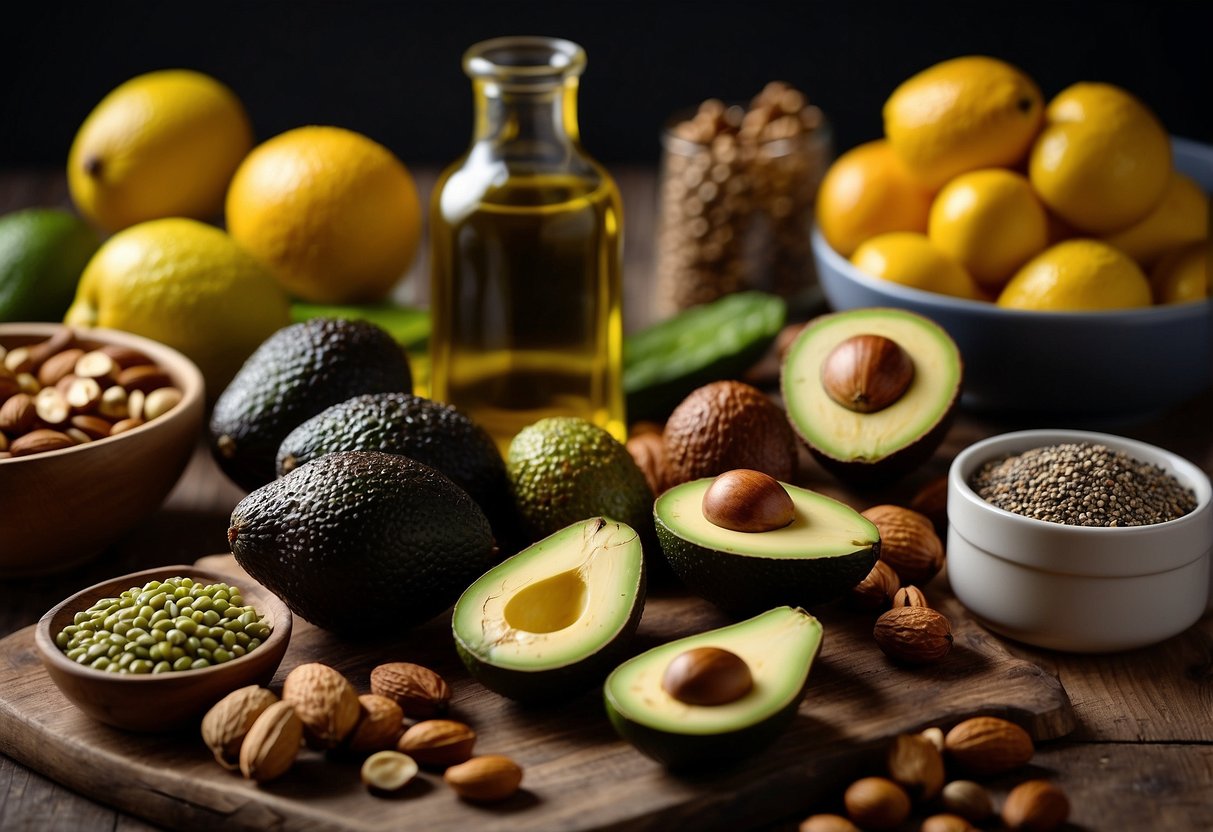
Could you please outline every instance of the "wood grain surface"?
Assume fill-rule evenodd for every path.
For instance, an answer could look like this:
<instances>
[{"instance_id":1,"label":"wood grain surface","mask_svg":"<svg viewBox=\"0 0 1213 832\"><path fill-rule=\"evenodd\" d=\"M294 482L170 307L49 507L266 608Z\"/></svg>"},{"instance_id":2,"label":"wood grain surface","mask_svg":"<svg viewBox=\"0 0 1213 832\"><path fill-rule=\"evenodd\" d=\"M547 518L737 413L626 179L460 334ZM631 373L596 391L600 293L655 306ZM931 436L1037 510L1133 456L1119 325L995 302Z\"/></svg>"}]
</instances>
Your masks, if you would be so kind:
<instances>
[{"instance_id":1,"label":"wood grain surface","mask_svg":"<svg viewBox=\"0 0 1213 832\"><path fill-rule=\"evenodd\" d=\"M1213 830L1213 800L1207 795L1213 774L1213 621L1208 615L1188 631L1154 647L1112 656L1076 656L1033 649L991 637L1008 651L1056 674L1069 696L1077 726L1063 741L1042 743L1030 771L1050 777L1068 793L1073 804L1070 830ZM227 519L243 493L224 478L201 448L162 507L91 563L63 575L0 583L0 634L15 633L72 592L115 575L164 564L188 562L223 548ZM1208 473L1213 473L1213 390L1178 408L1130 421L1078 425L1049 418L968 412L960 414L943 447L923 470L891 490L873 494L849 494L804 456L799 480L862 508L877 502L908 500L920 486L944 472L957 452L977 440L1000 432L1036 427L1078 427L1100 429L1159 445L1186 457ZM81 790L96 795L97 788L68 788L0 755L0 829L10 832L105 829L144 832L156 827L81 795ZM625 241L625 323L630 329L649 321L655 181L650 167L614 170L624 195L628 231ZM61 170L42 172L0 172L0 213L33 205L67 206L66 189ZM401 300L419 299L424 293L425 262L418 263L398 294ZM792 832L803 815L790 810L785 818L766 827L777 832ZM822 787L814 811L835 806L839 791ZM423 196L434 180L433 172L415 171ZM161 796L170 808L163 825L176 826L172 813L190 811ZM824 664L815 672L811 689L830 680ZM994 783L998 796L1017 781L1017 777ZM995 704L1001 692L996 688L986 691L987 704ZM477 825L497 815L478 810ZM658 818L648 828L669 827L670 822ZM484 750L516 750L491 745L486 737ZM406 813L397 828L425 828L408 824ZM737 796L722 790L722 806ZM537 751L525 748L517 753L525 759ZM229 789L242 789L239 779L227 782ZM570 777L577 775L577 758L572 759ZM744 815L744 800L731 810ZM849 771L834 772L844 780ZM276 819L264 817L271 829Z\"/></svg>"},{"instance_id":2,"label":"wood grain surface","mask_svg":"<svg viewBox=\"0 0 1213 832\"><path fill-rule=\"evenodd\" d=\"M597 688L555 709L520 707L473 682L456 659L446 614L390 644L349 643L299 620L274 685L295 665L316 660L336 667L365 693L371 668L384 661L414 661L439 671L453 685L452 714L478 731L478 750L513 756L526 771L523 793L489 810L460 802L436 777L426 776L401 800L371 797L358 782L356 763L333 761L306 751L291 773L258 788L214 764L195 730L150 738L117 732L90 721L60 695L34 655L29 628L0 641L0 673L8 682L0 693L0 749L58 781L155 821L190 829L261 829L270 816L287 829L346 826L367 831L399 828L403 816L418 828L437 831L476 828L509 830L685 827L727 830L749 828L802 811L843 784L841 778L865 765L872 750L897 733L956 722L977 713L1001 714L1020 723L1038 740L1056 739L1075 727L1069 703L1056 678L1011 654L949 598L940 607L954 620L955 649L938 665L913 670L894 666L871 640L872 617L831 603L820 610L826 637L794 726L768 751L746 760L721 760L710 774L673 776L617 738L607 722ZM632 652L729 622L700 598L671 595L649 599ZM247 594L250 580L229 555L198 560L199 567L226 575Z\"/></svg>"}]
</instances>

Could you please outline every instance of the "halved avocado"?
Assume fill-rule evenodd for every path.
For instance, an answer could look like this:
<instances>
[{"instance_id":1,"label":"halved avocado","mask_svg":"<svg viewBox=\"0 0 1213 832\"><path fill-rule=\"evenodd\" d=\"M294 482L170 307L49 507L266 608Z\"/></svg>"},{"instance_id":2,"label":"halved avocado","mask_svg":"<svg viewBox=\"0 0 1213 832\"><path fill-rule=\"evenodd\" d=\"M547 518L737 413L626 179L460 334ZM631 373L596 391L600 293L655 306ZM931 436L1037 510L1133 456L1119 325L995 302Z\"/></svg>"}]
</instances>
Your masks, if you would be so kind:
<instances>
[{"instance_id":1,"label":"halved avocado","mask_svg":"<svg viewBox=\"0 0 1213 832\"><path fill-rule=\"evenodd\" d=\"M670 488L655 501L654 511L658 540L672 568L689 589L734 615L748 615L781 604L806 606L841 596L868 574L878 557L880 538L876 526L847 505L812 491L780 482L793 501L795 512L792 522L782 528L760 532L736 531L716 525L703 516L703 497L715 479L703 478Z\"/></svg>"},{"instance_id":2,"label":"halved avocado","mask_svg":"<svg viewBox=\"0 0 1213 832\"><path fill-rule=\"evenodd\" d=\"M781 385L789 422L817 459L835 475L853 485L871 487L891 482L924 463L944 439L960 395L963 371L960 351L949 335L931 320L906 310L869 307L823 316L808 324L789 349L782 368ZM822 372L832 353L843 343L860 336L879 336L898 345L912 365L912 379L892 403L868 413L845 406L831 396Z\"/></svg>"},{"instance_id":3,"label":"halved avocado","mask_svg":"<svg viewBox=\"0 0 1213 832\"><path fill-rule=\"evenodd\" d=\"M773 609L745 621L664 644L628 660L611 673L604 686L605 707L616 732L642 752L674 769L719 763L759 749L774 739L793 719L803 695L813 661L820 650L824 631L819 621L804 610L785 606ZM744 660L750 669L754 686L742 697L723 705L690 705L672 697L661 684L669 664L685 651L702 647L715 647L729 651Z\"/></svg>"},{"instance_id":4,"label":"halved avocado","mask_svg":"<svg viewBox=\"0 0 1213 832\"><path fill-rule=\"evenodd\" d=\"M645 579L643 550L638 534L628 525L598 517L570 525L504 561L474 582L462 595L454 608L452 627L458 653L472 675L487 688L519 701L543 701L567 696L601 679L613 667L638 624L644 607Z\"/></svg>"}]
</instances>

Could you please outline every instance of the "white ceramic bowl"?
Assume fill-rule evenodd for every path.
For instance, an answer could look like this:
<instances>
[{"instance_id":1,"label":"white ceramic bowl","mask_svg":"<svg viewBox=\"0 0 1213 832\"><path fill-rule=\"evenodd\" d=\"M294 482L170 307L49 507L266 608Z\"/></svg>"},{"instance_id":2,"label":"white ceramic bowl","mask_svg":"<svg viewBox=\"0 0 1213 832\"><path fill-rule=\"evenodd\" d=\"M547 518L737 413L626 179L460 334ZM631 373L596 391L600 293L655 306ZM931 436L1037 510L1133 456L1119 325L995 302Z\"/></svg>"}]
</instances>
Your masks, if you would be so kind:
<instances>
[{"instance_id":1,"label":"white ceramic bowl","mask_svg":"<svg viewBox=\"0 0 1213 832\"><path fill-rule=\"evenodd\" d=\"M1203 615L1210 596L1210 560L1213 547L1213 493L1208 476L1190 462L1158 447L1112 435L1072 430L1033 430L1005 434L978 442L959 454L951 465L948 480L948 513L947 574L956 597L991 630L1022 642L1057 650L1087 653L1115 652L1149 645L1183 632ZM1154 525L1115 528L1070 526L1021 516L998 508L979 497L968 482L985 462L1031 449L1065 442L1097 442L1165 469L1196 494L1197 508L1186 516Z\"/></svg>"},{"instance_id":2,"label":"white ceramic bowl","mask_svg":"<svg viewBox=\"0 0 1213 832\"><path fill-rule=\"evenodd\" d=\"M1171 408L1213 385L1213 300L1119 311L1072 313L1004 309L989 303L950 297L896 284L863 273L830 247L815 228L812 243L821 288L831 308L896 307L916 312L939 323L959 345L965 364L963 405L972 409L1075 415L1087 417L1134 416ZM1213 146L1173 138L1174 166L1195 179L1206 192L1213 192Z\"/></svg>"}]
</instances>

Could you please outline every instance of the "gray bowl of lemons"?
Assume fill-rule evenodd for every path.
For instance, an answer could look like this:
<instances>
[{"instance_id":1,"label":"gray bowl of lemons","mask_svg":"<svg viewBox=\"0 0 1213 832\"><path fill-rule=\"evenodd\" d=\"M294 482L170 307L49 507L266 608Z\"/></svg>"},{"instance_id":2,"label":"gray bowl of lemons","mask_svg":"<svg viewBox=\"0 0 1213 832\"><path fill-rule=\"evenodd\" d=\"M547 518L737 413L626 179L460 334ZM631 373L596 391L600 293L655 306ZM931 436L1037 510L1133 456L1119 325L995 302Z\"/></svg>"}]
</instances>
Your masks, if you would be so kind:
<instances>
[{"instance_id":1,"label":"gray bowl of lemons","mask_svg":"<svg viewBox=\"0 0 1213 832\"><path fill-rule=\"evenodd\" d=\"M911 77L894 91L884 107L885 137L850 150L835 162L822 182L812 243L823 293L834 309L887 306L912 310L935 320L958 342L965 364L965 406L975 409L1122 418L1168 409L1206 390L1213 381L1213 307L1209 299L1209 192L1213 190L1213 147L1170 136L1145 104L1113 84L1077 83L1047 101L1025 72L998 60L974 56L946 61Z\"/></svg>"}]
</instances>

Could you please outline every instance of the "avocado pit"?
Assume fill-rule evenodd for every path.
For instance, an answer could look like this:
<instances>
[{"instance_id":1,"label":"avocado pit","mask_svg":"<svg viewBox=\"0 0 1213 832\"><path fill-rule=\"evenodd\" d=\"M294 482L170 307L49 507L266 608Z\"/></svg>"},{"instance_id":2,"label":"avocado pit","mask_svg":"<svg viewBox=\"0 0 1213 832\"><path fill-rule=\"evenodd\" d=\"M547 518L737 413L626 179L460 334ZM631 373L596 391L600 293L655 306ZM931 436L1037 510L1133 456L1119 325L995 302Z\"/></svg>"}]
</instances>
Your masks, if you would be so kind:
<instances>
[{"instance_id":1,"label":"avocado pit","mask_svg":"<svg viewBox=\"0 0 1213 832\"><path fill-rule=\"evenodd\" d=\"M716 647L706 646L691 649L679 654L668 665L662 679L662 687L671 697L686 704L702 706L717 706L736 701L746 695L753 687L753 680L749 667L741 657L730 651Z\"/></svg>"},{"instance_id":2,"label":"avocado pit","mask_svg":"<svg viewBox=\"0 0 1213 832\"><path fill-rule=\"evenodd\" d=\"M843 407L858 413L873 413L884 409L900 399L913 381L915 370L913 361L908 353L892 339L877 334L859 334L843 340L828 355L822 365L821 374L822 385L831 399Z\"/></svg>"},{"instance_id":3,"label":"avocado pit","mask_svg":"<svg viewBox=\"0 0 1213 832\"><path fill-rule=\"evenodd\" d=\"M795 506L789 494L777 480L763 472L747 469L737 469L720 474L705 492L702 503L704 517L716 526L735 531L756 533L776 530L789 525L795 517Z\"/></svg>"}]
</instances>

